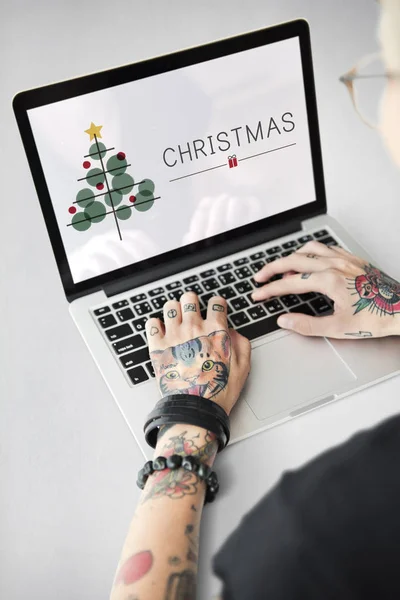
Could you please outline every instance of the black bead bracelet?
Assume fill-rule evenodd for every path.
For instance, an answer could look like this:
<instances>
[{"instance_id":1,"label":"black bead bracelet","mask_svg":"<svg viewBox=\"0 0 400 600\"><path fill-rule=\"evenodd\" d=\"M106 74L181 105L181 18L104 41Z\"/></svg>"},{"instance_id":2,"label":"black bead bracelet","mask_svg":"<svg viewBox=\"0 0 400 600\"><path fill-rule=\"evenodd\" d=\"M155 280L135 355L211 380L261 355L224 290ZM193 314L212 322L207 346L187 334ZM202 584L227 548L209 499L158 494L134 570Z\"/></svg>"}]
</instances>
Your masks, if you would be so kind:
<instances>
[{"instance_id":1,"label":"black bead bracelet","mask_svg":"<svg viewBox=\"0 0 400 600\"><path fill-rule=\"evenodd\" d=\"M199 461L199 459L192 455L179 455L175 454L166 458L162 456L157 457L154 461L147 461L142 469L138 473L137 484L139 488L143 490L150 475L157 471L162 471L168 468L172 470L183 468L188 471L195 473L200 479L206 483L206 490L205 503L213 502L219 489L218 479L216 473L207 465Z\"/></svg>"}]
</instances>

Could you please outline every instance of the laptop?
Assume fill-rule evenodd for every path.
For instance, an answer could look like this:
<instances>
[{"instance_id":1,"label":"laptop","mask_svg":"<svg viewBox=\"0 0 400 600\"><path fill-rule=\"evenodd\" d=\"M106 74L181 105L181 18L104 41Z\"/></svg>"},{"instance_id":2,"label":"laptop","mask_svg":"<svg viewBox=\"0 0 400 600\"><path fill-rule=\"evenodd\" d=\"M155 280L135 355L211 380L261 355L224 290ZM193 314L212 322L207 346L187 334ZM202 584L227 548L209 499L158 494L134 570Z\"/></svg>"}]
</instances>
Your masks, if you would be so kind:
<instances>
[{"instance_id":1,"label":"laptop","mask_svg":"<svg viewBox=\"0 0 400 600\"><path fill-rule=\"evenodd\" d=\"M231 443L334 401L399 372L400 348L395 339L341 340L305 338L277 327L277 318L282 312L293 311L324 316L333 311L330 299L318 294L289 295L253 304L254 274L266 263L289 254L309 239L340 246L370 260L366 253L327 212L308 22L297 20L133 64L19 93L14 99L13 106L71 314L134 437L147 458L153 453L143 438L144 419L159 398L146 341L145 322L150 316L161 316L166 299L179 299L184 290L198 293L204 317L208 299L216 293L227 298L229 324L252 341L252 371L240 399L231 415Z\"/></svg>"}]
</instances>

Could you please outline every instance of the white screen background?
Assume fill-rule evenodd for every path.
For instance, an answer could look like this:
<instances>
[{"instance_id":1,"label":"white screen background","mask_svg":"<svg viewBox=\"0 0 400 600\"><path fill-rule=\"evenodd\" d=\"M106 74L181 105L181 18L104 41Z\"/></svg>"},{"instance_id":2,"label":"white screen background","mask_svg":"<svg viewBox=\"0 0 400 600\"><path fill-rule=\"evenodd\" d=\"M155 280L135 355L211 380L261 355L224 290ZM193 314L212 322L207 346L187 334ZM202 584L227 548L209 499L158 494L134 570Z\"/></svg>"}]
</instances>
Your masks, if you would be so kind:
<instances>
[{"instance_id":1,"label":"white screen background","mask_svg":"<svg viewBox=\"0 0 400 600\"><path fill-rule=\"evenodd\" d=\"M315 194L299 42L298 37L269 45L30 110L28 114L72 274L75 283L154 256L313 201ZM100 141L108 148L116 148L104 158L123 150L131 166L126 171L138 182L146 178L154 180L156 201L150 210L143 212L133 210L129 220L118 220L123 241L118 236L113 213L83 232L66 225L72 221L69 211L78 191L87 185L76 180L86 175L82 164L91 144L85 131L92 122L102 126ZM176 149L175 158L179 159L178 144L184 149L195 139L206 139L212 135L215 154L205 145L208 156L200 155L196 161L192 146L192 162L185 154L185 161L170 168L163 162L163 152L168 147ZM216 136L221 131L227 132L232 145L228 151L218 151ZM246 124L255 133L260 120L265 138L249 143L245 131ZM289 111L293 116L294 130L283 132L283 125L290 129L290 123L282 123L281 116ZM291 144L295 145L243 161L242 158ZM266 137L271 116L275 119L281 133L274 130ZM228 156L237 155L238 167L228 168ZM242 127L239 146L231 128ZM170 181L198 171L203 173L175 181ZM222 168L207 170L224 163ZM130 204L126 195L123 204Z\"/></svg>"}]
</instances>

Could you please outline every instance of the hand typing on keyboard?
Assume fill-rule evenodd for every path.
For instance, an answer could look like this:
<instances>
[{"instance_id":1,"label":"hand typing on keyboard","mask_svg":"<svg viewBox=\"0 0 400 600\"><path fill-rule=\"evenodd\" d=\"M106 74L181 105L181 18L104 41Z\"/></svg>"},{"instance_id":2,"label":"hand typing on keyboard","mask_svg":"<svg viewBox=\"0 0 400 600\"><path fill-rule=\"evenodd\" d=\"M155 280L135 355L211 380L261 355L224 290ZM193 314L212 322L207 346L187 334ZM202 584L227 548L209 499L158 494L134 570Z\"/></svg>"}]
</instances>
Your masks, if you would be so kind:
<instances>
[{"instance_id":1,"label":"hand typing on keyboard","mask_svg":"<svg viewBox=\"0 0 400 600\"><path fill-rule=\"evenodd\" d=\"M312 240L290 255L266 264L253 278L259 283L267 283L252 292L252 300L259 301L278 296L288 297L295 294L305 299L314 292L324 294L328 299L321 297L310 302L315 312L323 317L310 316L314 313L298 314L295 307L287 314L281 315L278 320L278 325L283 328L292 330L304 335L351 339L400 335L400 283L365 261L336 246L329 246ZM273 280L276 276L284 274L282 278ZM334 303L333 312L329 299Z\"/></svg>"},{"instance_id":2,"label":"hand typing on keyboard","mask_svg":"<svg viewBox=\"0 0 400 600\"><path fill-rule=\"evenodd\" d=\"M163 307L164 324L159 318L149 318L146 323L147 340L158 386L162 396L180 393L188 393L211 399L218 404L229 414L237 400L243 387L250 370L250 342L236 331L228 329L226 300L219 296L213 296L208 303L206 318L202 319L198 296L193 292L185 292L179 300L169 300Z\"/></svg>"}]
</instances>

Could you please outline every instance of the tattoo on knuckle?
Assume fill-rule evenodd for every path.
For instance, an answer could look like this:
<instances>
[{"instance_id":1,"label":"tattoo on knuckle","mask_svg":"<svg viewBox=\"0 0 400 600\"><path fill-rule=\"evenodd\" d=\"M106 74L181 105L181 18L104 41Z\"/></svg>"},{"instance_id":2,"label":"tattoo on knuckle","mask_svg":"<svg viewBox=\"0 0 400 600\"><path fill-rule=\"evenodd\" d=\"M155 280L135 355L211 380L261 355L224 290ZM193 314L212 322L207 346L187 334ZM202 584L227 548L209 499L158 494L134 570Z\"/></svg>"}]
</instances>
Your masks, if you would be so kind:
<instances>
[{"instance_id":1,"label":"tattoo on knuckle","mask_svg":"<svg viewBox=\"0 0 400 600\"><path fill-rule=\"evenodd\" d=\"M301 275L301 279L308 279L311 275L311 273L304 273Z\"/></svg>"},{"instance_id":2,"label":"tattoo on knuckle","mask_svg":"<svg viewBox=\"0 0 400 600\"><path fill-rule=\"evenodd\" d=\"M213 311L220 312L224 312L224 306L220 304L213 304L212 309Z\"/></svg>"},{"instance_id":3,"label":"tattoo on knuckle","mask_svg":"<svg viewBox=\"0 0 400 600\"><path fill-rule=\"evenodd\" d=\"M152 326L150 331L150 335L153 336L159 333L159 329L157 327L153 326Z\"/></svg>"},{"instance_id":4,"label":"tattoo on knuckle","mask_svg":"<svg viewBox=\"0 0 400 600\"><path fill-rule=\"evenodd\" d=\"M171 309L167 312L167 316L172 319L173 317L174 319L177 315L177 313L176 309Z\"/></svg>"},{"instance_id":5,"label":"tattoo on knuckle","mask_svg":"<svg viewBox=\"0 0 400 600\"><path fill-rule=\"evenodd\" d=\"M186 303L188 304L184 304L184 312L196 312L196 305L193 303Z\"/></svg>"},{"instance_id":6,"label":"tattoo on knuckle","mask_svg":"<svg viewBox=\"0 0 400 600\"><path fill-rule=\"evenodd\" d=\"M313 259L317 259L318 258L315 254L309 253L307 254L307 258Z\"/></svg>"}]
</instances>

